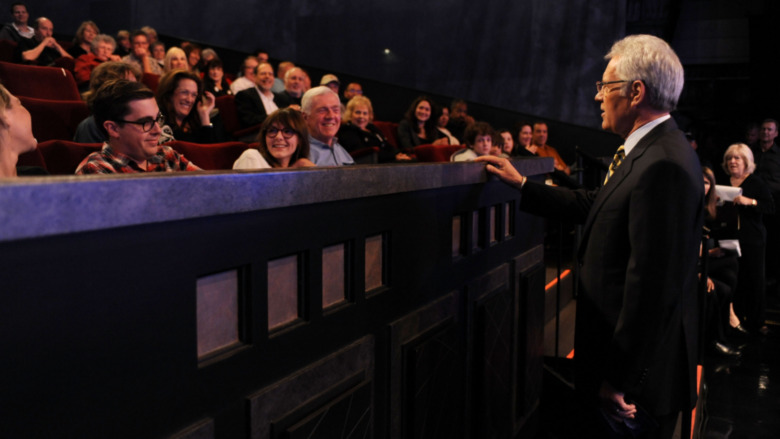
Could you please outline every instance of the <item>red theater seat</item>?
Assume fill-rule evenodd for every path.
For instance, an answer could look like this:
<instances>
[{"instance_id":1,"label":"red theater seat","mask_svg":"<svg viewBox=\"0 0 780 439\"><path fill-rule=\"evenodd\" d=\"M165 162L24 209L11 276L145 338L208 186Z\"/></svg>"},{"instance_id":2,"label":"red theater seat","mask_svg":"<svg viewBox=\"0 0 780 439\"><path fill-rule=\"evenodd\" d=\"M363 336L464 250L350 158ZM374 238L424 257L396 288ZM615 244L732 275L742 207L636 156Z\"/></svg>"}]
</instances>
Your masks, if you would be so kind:
<instances>
[{"instance_id":1,"label":"red theater seat","mask_svg":"<svg viewBox=\"0 0 780 439\"><path fill-rule=\"evenodd\" d=\"M87 105L82 100L70 101L41 99L19 96L20 100L31 116L33 133L39 142L55 139L66 140L72 140L77 126L83 120L90 115Z\"/></svg>"},{"instance_id":2,"label":"red theater seat","mask_svg":"<svg viewBox=\"0 0 780 439\"><path fill-rule=\"evenodd\" d=\"M154 92L156 93L159 83L160 79L160 75L158 75L151 73L143 73L142 75L141 82Z\"/></svg>"},{"instance_id":3,"label":"red theater seat","mask_svg":"<svg viewBox=\"0 0 780 439\"><path fill-rule=\"evenodd\" d=\"M20 155L18 159L17 166L33 166L42 168L45 170L47 170L46 164L43 155L40 150L37 148L34 150Z\"/></svg>"},{"instance_id":4,"label":"red theater seat","mask_svg":"<svg viewBox=\"0 0 780 439\"><path fill-rule=\"evenodd\" d=\"M62 140L49 140L38 144L38 148L43 156L48 172L53 175L63 175L74 174L76 169L83 159L91 153L100 150L103 144L97 143L88 144Z\"/></svg>"},{"instance_id":5,"label":"red theater seat","mask_svg":"<svg viewBox=\"0 0 780 439\"><path fill-rule=\"evenodd\" d=\"M234 138L240 140L246 140L253 141L259 131L260 124L251 127L243 128L239 119L233 95L227 95L216 98L215 103L215 107L219 109L220 114L225 130Z\"/></svg>"},{"instance_id":6,"label":"red theater seat","mask_svg":"<svg viewBox=\"0 0 780 439\"><path fill-rule=\"evenodd\" d=\"M16 42L8 40L0 40L0 61L5 62L9 62L9 63L13 62L13 55L15 50L17 46Z\"/></svg>"},{"instance_id":7,"label":"red theater seat","mask_svg":"<svg viewBox=\"0 0 780 439\"><path fill-rule=\"evenodd\" d=\"M375 125L388 140L388 141L393 147L398 148L398 144L397 133L399 124L394 122L375 121L371 122Z\"/></svg>"},{"instance_id":8,"label":"red theater seat","mask_svg":"<svg viewBox=\"0 0 780 439\"><path fill-rule=\"evenodd\" d=\"M70 71L60 67L43 67L0 62L0 80L10 92L17 96L24 96L42 99L57 100L81 100L75 80Z\"/></svg>"},{"instance_id":9,"label":"red theater seat","mask_svg":"<svg viewBox=\"0 0 780 439\"><path fill-rule=\"evenodd\" d=\"M463 145L420 145L412 149L419 162L450 162L450 156L455 152L466 147Z\"/></svg>"},{"instance_id":10,"label":"red theater seat","mask_svg":"<svg viewBox=\"0 0 780 439\"><path fill-rule=\"evenodd\" d=\"M204 170L228 170L232 169L233 164L244 151L251 146L243 142L227 142L215 144L201 144L179 141L174 141L167 144L172 148L183 155L189 160Z\"/></svg>"}]
</instances>

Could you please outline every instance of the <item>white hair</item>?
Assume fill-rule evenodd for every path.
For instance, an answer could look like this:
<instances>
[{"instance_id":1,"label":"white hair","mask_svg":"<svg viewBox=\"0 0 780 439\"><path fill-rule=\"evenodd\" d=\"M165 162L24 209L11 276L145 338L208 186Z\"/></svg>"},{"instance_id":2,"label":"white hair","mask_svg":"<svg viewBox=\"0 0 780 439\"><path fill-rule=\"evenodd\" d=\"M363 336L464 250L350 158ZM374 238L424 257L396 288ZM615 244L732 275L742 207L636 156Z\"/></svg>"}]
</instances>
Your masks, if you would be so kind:
<instances>
[{"instance_id":1,"label":"white hair","mask_svg":"<svg viewBox=\"0 0 780 439\"><path fill-rule=\"evenodd\" d=\"M629 83L621 87L621 95L625 96L630 88L630 82L641 80L646 86L649 105L654 109L660 111L672 111L676 106L684 84L684 73L682 65L674 51L666 42L659 38L651 35L630 35L615 43L605 57L606 60L615 60L615 71L619 79L629 81Z\"/></svg>"},{"instance_id":2,"label":"white hair","mask_svg":"<svg viewBox=\"0 0 780 439\"><path fill-rule=\"evenodd\" d=\"M301 111L305 114L311 114L312 107L314 98L320 96L330 94L334 95L338 100L338 96L333 90L326 86L318 86L312 88L304 93L301 103Z\"/></svg>"}]
</instances>

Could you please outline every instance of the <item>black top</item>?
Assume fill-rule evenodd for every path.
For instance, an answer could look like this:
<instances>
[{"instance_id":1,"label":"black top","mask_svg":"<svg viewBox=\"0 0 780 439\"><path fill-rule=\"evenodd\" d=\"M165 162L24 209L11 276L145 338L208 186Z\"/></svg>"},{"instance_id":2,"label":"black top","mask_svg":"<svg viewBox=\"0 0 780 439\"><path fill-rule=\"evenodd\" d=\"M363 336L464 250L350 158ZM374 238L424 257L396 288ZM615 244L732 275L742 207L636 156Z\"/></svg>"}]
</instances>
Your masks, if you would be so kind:
<instances>
[{"instance_id":1,"label":"black top","mask_svg":"<svg viewBox=\"0 0 780 439\"><path fill-rule=\"evenodd\" d=\"M391 145L378 128L370 123L366 127L368 131L365 131L356 125L352 124L350 121L341 126L337 134L338 142L349 152L365 148L374 147L379 147L378 160L381 163L393 162L399 151Z\"/></svg>"},{"instance_id":2,"label":"black top","mask_svg":"<svg viewBox=\"0 0 780 439\"><path fill-rule=\"evenodd\" d=\"M33 64L43 66L51 66L57 59L61 58L59 51L53 48L48 47L44 48L39 57L34 61L24 61L22 57L22 53L29 50L34 49L41 43L33 38L29 39L22 38L18 43L18 45L14 52L14 61L20 63Z\"/></svg>"}]
</instances>

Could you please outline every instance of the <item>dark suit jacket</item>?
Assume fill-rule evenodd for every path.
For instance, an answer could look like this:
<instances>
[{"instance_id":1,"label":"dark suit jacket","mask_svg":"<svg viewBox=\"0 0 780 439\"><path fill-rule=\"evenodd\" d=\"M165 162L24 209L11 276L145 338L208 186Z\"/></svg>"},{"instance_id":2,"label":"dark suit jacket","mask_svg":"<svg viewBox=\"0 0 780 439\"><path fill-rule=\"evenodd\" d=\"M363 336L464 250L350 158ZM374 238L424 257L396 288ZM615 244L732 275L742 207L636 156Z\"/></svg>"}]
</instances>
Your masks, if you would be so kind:
<instances>
[{"instance_id":1,"label":"dark suit jacket","mask_svg":"<svg viewBox=\"0 0 780 439\"><path fill-rule=\"evenodd\" d=\"M698 336L697 263L703 216L703 194L702 173L695 153L671 118L651 130L628 155L605 186L594 191L570 190L527 182L522 191L521 209L584 223L583 238L580 244L581 292L577 300L575 345L576 387L584 396L594 398L604 380L655 415L662 415L693 407L696 399L695 393Z\"/></svg>"},{"instance_id":2,"label":"dark suit jacket","mask_svg":"<svg viewBox=\"0 0 780 439\"><path fill-rule=\"evenodd\" d=\"M252 87L241 91L235 95L235 102L236 108L240 122L245 127L250 127L261 123L266 119L267 115L256 87ZM280 109L288 106L280 95L274 93L274 101Z\"/></svg>"}]
</instances>

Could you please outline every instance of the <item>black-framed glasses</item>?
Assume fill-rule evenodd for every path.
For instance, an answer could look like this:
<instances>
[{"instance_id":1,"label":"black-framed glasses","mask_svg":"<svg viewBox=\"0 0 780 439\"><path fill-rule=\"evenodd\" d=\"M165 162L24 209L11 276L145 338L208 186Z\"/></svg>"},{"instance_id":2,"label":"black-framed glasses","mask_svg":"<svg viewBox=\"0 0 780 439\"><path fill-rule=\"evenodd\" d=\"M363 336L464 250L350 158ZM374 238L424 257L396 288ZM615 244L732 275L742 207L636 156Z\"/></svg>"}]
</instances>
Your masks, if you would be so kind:
<instances>
[{"instance_id":1,"label":"black-framed glasses","mask_svg":"<svg viewBox=\"0 0 780 439\"><path fill-rule=\"evenodd\" d=\"M280 131L282 134L283 138L288 139L292 138L293 136L297 134L295 131L289 128L280 129L272 127L269 127L265 133L266 137L275 138Z\"/></svg>"},{"instance_id":2,"label":"black-framed glasses","mask_svg":"<svg viewBox=\"0 0 780 439\"><path fill-rule=\"evenodd\" d=\"M607 85L612 84L630 82L627 80L618 80L614 81L609 81L605 82L599 81L596 82L597 94L602 92L604 86Z\"/></svg>"},{"instance_id":3,"label":"black-framed glasses","mask_svg":"<svg viewBox=\"0 0 780 439\"><path fill-rule=\"evenodd\" d=\"M165 117L159 112L156 118L151 118L149 117L140 119L136 121L118 120L116 121L122 123L127 123L141 126L144 132L148 132L152 130L155 123L159 124L161 127L164 123Z\"/></svg>"}]
</instances>

